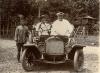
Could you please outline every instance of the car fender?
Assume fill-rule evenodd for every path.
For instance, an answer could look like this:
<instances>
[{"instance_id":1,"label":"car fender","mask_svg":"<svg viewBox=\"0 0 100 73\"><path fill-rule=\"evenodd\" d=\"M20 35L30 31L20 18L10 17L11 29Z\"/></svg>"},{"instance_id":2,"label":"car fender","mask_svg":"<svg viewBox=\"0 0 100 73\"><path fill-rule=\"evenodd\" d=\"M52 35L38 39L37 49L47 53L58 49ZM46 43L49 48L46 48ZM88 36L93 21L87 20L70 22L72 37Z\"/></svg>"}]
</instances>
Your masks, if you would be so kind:
<instances>
[{"instance_id":1,"label":"car fender","mask_svg":"<svg viewBox=\"0 0 100 73\"><path fill-rule=\"evenodd\" d=\"M80 44L76 44L74 45L73 45L71 50L68 55L69 59L73 60L74 59L74 55L77 49L78 50L82 49L83 52L83 48L87 46L85 46Z\"/></svg>"},{"instance_id":2,"label":"car fender","mask_svg":"<svg viewBox=\"0 0 100 73\"><path fill-rule=\"evenodd\" d=\"M37 45L32 43L33 44L29 43L27 43L23 45L24 49L28 49L28 47L33 47L37 48Z\"/></svg>"},{"instance_id":3,"label":"car fender","mask_svg":"<svg viewBox=\"0 0 100 73\"><path fill-rule=\"evenodd\" d=\"M72 49L76 49L74 48L78 49L82 49L87 46L79 44L74 44L72 47Z\"/></svg>"},{"instance_id":4,"label":"car fender","mask_svg":"<svg viewBox=\"0 0 100 73\"><path fill-rule=\"evenodd\" d=\"M27 51L33 51L34 55L38 58L40 58L41 54L36 44L24 44L24 50L27 49Z\"/></svg>"}]
</instances>

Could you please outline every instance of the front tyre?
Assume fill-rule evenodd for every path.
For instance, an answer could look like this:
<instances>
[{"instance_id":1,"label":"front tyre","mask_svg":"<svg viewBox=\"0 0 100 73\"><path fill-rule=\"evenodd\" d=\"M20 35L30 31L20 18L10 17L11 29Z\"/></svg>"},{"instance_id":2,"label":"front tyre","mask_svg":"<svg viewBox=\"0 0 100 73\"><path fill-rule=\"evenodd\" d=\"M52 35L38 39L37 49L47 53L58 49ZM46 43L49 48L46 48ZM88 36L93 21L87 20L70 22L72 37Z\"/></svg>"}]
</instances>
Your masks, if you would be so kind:
<instances>
[{"instance_id":1,"label":"front tyre","mask_svg":"<svg viewBox=\"0 0 100 73\"><path fill-rule=\"evenodd\" d=\"M36 60L36 58L33 52L31 51L33 50L26 49L23 51L22 58L22 66L25 71L32 71L36 68L37 64L35 60Z\"/></svg>"},{"instance_id":2,"label":"front tyre","mask_svg":"<svg viewBox=\"0 0 100 73\"><path fill-rule=\"evenodd\" d=\"M75 51L74 60L74 70L77 71L81 71L83 67L84 62L84 58L83 49L80 49Z\"/></svg>"}]
</instances>

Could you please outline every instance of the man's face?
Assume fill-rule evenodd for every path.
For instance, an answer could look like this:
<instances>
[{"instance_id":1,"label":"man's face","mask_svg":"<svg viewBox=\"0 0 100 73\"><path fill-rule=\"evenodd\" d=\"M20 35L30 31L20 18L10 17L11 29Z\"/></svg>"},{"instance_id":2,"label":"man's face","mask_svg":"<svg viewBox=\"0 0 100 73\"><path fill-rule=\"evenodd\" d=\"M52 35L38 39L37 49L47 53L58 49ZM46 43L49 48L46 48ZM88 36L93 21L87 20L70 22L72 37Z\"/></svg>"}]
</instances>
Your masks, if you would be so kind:
<instances>
[{"instance_id":1,"label":"man's face","mask_svg":"<svg viewBox=\"0 0 100 73\"><path fill-rule=\"evenodd\" d=\"M21 19L20 22L21 25L25 25L25 20L23 19Z\"/></svg>"},{"instance_id":2,"label":"man's face","mask_svg":"<svg viewBox=\"0 0 100 73\"><path fill-rule=\"evenodd\" d=\"M58 18L58 20L62 21L63 17L63 15L59 15Z\"/></svg>"},{"instance_id":3,"label":"man's face","mask_svg":"<svg viewBox=\"0 0 100 73\"><path fill-rule=\"evenodd\" d=\"M47 19L46 18L42 18L41 22L42 21L44 23L48 22L47 21Z\"/></svg>"}]
</instances>

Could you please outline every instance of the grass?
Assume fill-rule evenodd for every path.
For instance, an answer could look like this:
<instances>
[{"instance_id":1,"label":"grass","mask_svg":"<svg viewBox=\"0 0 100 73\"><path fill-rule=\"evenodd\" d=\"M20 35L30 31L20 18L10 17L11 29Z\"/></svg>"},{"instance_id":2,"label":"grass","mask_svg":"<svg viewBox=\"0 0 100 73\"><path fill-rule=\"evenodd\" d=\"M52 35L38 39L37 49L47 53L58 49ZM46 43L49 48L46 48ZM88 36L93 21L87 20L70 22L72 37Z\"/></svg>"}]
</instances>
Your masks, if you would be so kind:
<instances>
[{"instance_id":1,"label":"grass","mask_svg":"<svg viewBox=\"0 0 100 73\"><path fill-rule=\"evenodd\" d=\"M99 46L99 36L89 36L85 37L81 36L78 36L74 39L76 40L78 44L80 44L88 46Z\"/></svg>"}]
</instances>

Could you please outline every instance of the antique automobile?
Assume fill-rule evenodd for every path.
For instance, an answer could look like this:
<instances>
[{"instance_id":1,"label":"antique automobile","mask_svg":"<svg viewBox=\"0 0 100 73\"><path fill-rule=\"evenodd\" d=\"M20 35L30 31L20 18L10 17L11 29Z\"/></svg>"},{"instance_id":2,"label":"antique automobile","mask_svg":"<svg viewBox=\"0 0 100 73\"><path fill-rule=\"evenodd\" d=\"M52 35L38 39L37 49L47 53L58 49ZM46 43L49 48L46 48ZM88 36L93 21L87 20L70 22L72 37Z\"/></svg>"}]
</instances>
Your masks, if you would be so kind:
<instances>
[{"instance_id":1,"label":"antique automobile","mask_svg":"<svg viewBox=\"0 0 100 73\"><path fill-rule=\"evenodd\" d=\"M49 35L42 35L38 37L35 37L34 40L36 41L26 44L24 44L24 50L22 54L22 66L25 71L31 71L35 70L35 69L38 64L38 62L53 64L58 64L65 63L69 60L73 62L73 66L75 71L79 71L82 68L84 61L83 47L86 47L75 43L76 42L72 39L74 38L68 38L67 36L63 36L55 35L57 36Z\"/></svg>"}]
</instances>

